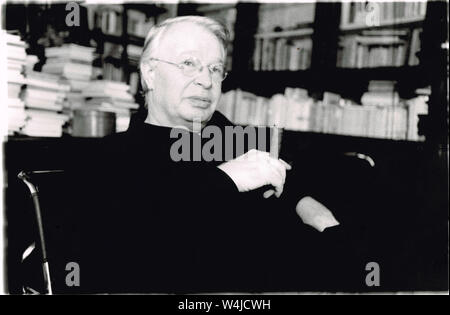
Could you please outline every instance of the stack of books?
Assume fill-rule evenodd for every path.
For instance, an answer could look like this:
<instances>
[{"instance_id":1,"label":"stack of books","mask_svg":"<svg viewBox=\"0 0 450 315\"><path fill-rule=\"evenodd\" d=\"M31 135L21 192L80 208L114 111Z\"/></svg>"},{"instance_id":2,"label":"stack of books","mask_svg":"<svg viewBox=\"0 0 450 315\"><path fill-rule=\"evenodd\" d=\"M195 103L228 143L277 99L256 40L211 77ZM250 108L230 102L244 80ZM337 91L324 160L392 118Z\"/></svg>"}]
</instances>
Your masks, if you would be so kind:
<instances>
[{"instance_id":1,"label":"stack of books","mask_svg":"<svg viewBox=\"0 0 450 315\"><path fill-rule=\"evenodd\" d=\"M62 113L65 102L65 94L70 91L70 86L62 82L60 76L53 74L31 71L26 73L26 80L27 86L24 95L24 101L26 106L27 124L22 130L23 133L30 136L49 137L58 137L62 136L63 130L63 126L69 119L69 114Z\"/></svg>"},{"instance_id":2,"label":"stack of books","mask_svg":"<svg viewBox=\"0 0 450 315\"><path fill-rule=\"evenodd\" d=\"M69 86L70 84L71 92L79 92L89 85L93 71L92 62L94 58L94 52L95 48L81 46L74 44L66 44L60 47L56 47L46 48L45 53L47 59L45 64L42 69L42 72L59 75L61 79L65 80Z\"/></svg>"},{"instance_id":3,"label":"stack of books","mask_svg":"<svg viewBox=\"0 0 450 315\"><path fill-rule=\"evenodd\" d=\"M93 73L94 48L90 47L86 47L74 44L66 44L62 46L46 48L45 52L46 58L46 62L42 69L43 73L48 75L48 81L52 82L58 90L58 94L53 97L63 105L62 112L69 117L73 117L73 110L85 106L84 97L81 91L88 86L91 80Z\"/></svg>"},{"instance_id":4,"label":"stack of books","mask_svg":"<svg viewBox=\"0 0 450 315\"><path fill-rule=\"evenodd\" d=\"M86 105L96 110L114 112L116 115L116 132L125 131L128 127L131 115L131 111L137 110L139 106L135 103L134 98L129 91L129 85L121 82L102 80L91 81L91 84L81 92L86 99Z\"/></svg>"},{"instance_id":5,"label":"stack of books","mask_svg":"<svg viewBox=\"0 0 450 315\"><path fill-rule=\"evenodd\" d=\"M7 48L7 73L8 95L7 103L8 111L8 134L11 135L20 131L25 124L26 117L24 104L21 98L21 94L22 88L25 83L25 78L23 74L24 67L27 62L26 46L25 42L21 40L20 36L11 34L5 33Z\"/></svg>"},{"instance_id":6,"label":"stack of books","mask_svg":"<svg viewBox=\"0 0 450 315\"><path fill-rule=\"evenodd\" d=\"M30 71L27 75L26 81L27 83L27 87L24 93L24 100L27 107L28 108L53 111L57 112L62 111L64 106L66 93L70 90L70 86L62 83L59 76L40 72Z\"/></svg>"},{"instance_id":7,"label":"stack of books","mask_svg":"<svg viewBox=\"0 0 450 315\"><path fill-rule=\"evenodd\" d=\"M400 99L398 92L396 90L396 81L382 80L370 80L368 87L368 91L363 94L361 98L361 102L363 106L394 106L399 103Z\"/></svg>"},{"instance_id":8,"label":"stack of books","mask_svg":"<svg viewBox=\"0 0 450 315\"><path fill-rule=\"evenodd\" d=\"M61 137L63 133L63 126L68 122L69 118L67 115L53 111L49 111L36 109L27 109L27 122L25 126L22 130L22 133L29 136L42 137Z\"/></svg>"}]
</instances>

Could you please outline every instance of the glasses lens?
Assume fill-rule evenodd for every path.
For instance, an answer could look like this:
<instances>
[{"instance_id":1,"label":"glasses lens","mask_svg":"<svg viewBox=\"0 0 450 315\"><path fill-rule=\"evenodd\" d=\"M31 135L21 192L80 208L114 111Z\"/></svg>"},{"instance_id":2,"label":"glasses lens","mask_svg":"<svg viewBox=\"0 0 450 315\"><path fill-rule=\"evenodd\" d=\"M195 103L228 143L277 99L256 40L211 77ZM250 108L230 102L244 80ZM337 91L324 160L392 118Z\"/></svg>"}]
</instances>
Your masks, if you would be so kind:
<instances>
[{"instance_id":1,"label":"glasses lens","mask_svg":"<svg viewBox=\"0 0 450 315\"><path fill-rule=\"evenodd\" d=\"M194 76L199 75L203 67L201 62L197 58L193 57L186 58L181 64L184 75L189 76ZM214 82L220 82L224 80L226 76L225 67L221 64L217 64L213 65L209 65L208 67L210 74L211 72L211 77Z\"/></svg>"},{"instance_id":2,"label":"glasses lens","mask_svg":"<svg viewBox=\"0 0 450 315\"><path fill-rule=\"evenodd\" d=\"M225 71L223 65L219 64L217 65L211 65L209 68L212 75L212 79L217 82L222 82L225 77Z\"/></svg>"},{"instance_id":3,"label":"glasses lens","mask_svg":"<svg viewBox=\"0 0 450 315\"><path fill-rule=\"evenodd\" d=\"M201 67L201 65L199 61L194 58L186 58L188 59L184 60L181 64L183 68L183 73L187 76L191 76L196 75Z\"/></svg>"}]
</instances>

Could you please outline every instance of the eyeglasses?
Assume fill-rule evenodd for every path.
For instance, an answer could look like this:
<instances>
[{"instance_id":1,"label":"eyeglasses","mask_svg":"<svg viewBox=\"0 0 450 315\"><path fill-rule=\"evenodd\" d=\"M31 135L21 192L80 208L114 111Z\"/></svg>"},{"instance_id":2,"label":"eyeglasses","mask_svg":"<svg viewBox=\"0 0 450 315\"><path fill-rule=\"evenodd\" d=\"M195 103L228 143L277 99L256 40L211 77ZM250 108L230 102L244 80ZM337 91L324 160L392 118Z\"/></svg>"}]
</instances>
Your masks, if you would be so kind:
<instances>
[{"instance_id":1,"label":"eyeglasses","mask_svg":"<svg viewBox=\"0 0 450 315\"><path fill-rule=\"evenodd\" d=\"M156 58L151 58L149 59L173 65L182 70L183 74L189 77L193 77L199 75L203 70L203 65L200 60L194 57L190 57L185 60L179 63L174 63L169 61L163 60ZM215 64L211 64L206 66L211 74L212 81L216 83L220 83L226 78L227 74L225 70L224 65L220 63Z\"/></svg>"}]
</instances>

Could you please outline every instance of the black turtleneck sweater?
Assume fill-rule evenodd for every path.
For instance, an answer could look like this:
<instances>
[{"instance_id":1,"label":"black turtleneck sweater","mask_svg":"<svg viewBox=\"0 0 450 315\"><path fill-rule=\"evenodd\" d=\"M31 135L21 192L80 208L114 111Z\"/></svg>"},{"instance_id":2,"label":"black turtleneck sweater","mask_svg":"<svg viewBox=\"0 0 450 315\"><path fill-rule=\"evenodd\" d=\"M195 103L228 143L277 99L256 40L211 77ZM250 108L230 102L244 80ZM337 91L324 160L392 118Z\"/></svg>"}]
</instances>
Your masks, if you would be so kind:
<instances>
[{"instance_id":1,"label":"black turtleneck sweater","mask_svg":"<svg viewBox=\"0 0 450 315\"><path fill-rule=\"evenodd\" d=\"M83 283L79 289L83 292L252 292L256 290L273 290L279 276L273 275L292 263L283 257L286 253L286 239L292 239L292 233L300 224L291 200L288 212L282 202L274 197L265 200L262 196L264 188L246 193L240 193L231 178L216 166L224 161L186 161L174 162L170 156L170 146L177 140L170 137L170 128L141 123L124 133L106 138L102 147L90 156L87 162L80 162L82 170L73 171L74 181L79 183L80 197L72 204L76 208L79 232L83 237L75 242L74 251L69 255L80 262ZM208 124L222 129L233 125L217 111ZM191 138L199 135L188 133Z\"/></svg>"}]
</instances>

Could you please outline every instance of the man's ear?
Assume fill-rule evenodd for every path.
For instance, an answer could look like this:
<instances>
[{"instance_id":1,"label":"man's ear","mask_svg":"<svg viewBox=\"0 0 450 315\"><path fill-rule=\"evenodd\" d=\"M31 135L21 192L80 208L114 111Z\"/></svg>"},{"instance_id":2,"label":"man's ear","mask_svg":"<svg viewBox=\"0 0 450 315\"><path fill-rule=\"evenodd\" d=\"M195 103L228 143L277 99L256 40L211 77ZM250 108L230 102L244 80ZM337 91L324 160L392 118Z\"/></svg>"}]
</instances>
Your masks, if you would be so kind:
<instances>
[{"instance_id":1,"label":"man's ear","mask_svg":"<svg viewBox=\"0 0 450 315\"><path fill-rule=\"evenodd\" d=\"M153 90L154 86L154 74L155 76L154 65L150 62L144 62L141 66L141 70L142 78L147 86L148 90Z\"/></svg>"}]
</instances>

